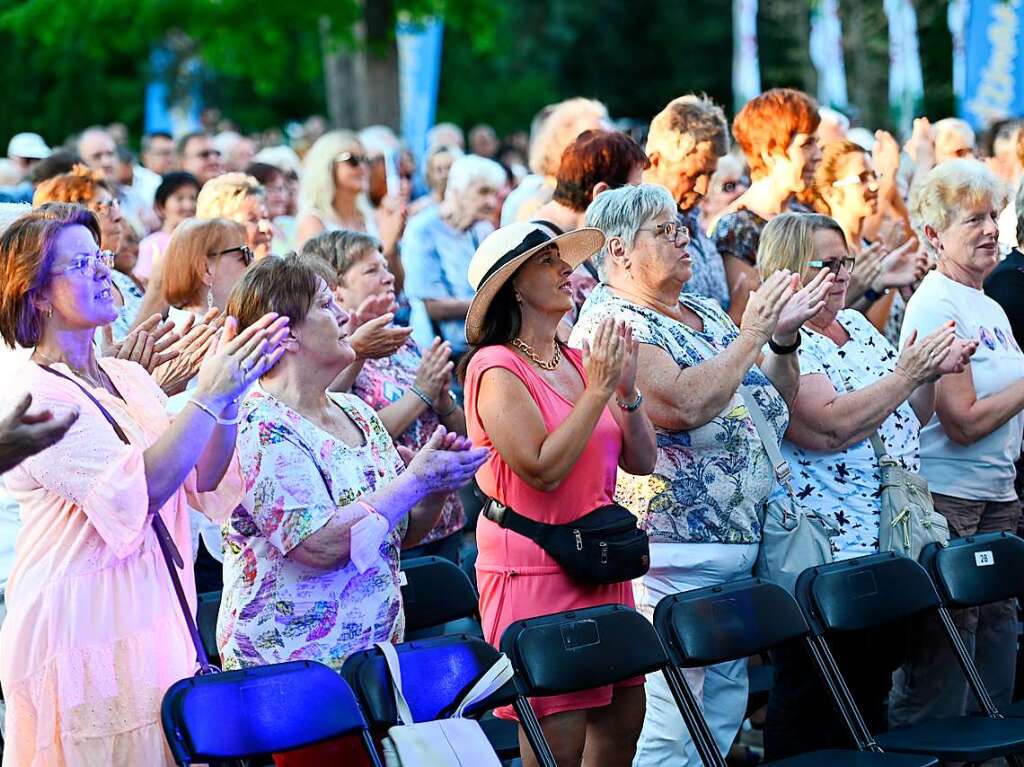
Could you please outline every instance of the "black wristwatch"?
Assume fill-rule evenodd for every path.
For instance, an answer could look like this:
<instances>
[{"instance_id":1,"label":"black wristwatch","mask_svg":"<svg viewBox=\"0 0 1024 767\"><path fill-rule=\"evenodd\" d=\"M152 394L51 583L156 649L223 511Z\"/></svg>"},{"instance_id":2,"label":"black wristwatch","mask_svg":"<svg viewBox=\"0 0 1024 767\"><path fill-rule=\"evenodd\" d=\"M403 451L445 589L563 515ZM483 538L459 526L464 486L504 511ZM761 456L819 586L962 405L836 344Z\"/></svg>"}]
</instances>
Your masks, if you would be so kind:
<instances>
[{"instance_id":1,"label":"black wristwatch","mask_svg":"<svg viewBox=\"0 0 1024 767\"><path fill-rule=\"evenodd\" d=\"M884 297L888 291L879 292L870 287L863 293L864 297L868 302L873 303Z\"/></svg>"},{"instance_id":2,"label":"black wristwatch","mask_svg":"<svg viewBox=\"0 0 1024 767\"><path fill-rule=\"evenodd\" d=\"M796 338L796 341L792 344L787 346L781 345L775 342L773 338L769 338L768 343L770 350L777 355L785 355L794 353L801 346L801 335L798 331Z\"/></svg>"}]
</instances>

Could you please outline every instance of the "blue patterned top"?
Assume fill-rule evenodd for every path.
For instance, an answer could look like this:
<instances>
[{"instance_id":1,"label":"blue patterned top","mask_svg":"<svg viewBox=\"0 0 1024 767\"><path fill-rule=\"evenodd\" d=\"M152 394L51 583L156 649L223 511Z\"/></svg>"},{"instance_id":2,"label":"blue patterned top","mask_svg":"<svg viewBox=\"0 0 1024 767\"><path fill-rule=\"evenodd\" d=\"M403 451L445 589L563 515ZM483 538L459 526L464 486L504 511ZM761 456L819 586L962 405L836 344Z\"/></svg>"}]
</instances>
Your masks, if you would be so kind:
<instances>
[{"instance_id":1,"label":"blue patterned top","mask_svg":"<svg viewBox=\"0 0 1024 767\"><path fill-rule=\"evenodd\" d=\"M714 299L723 309L728 310L730 303L730 293L723 260L715 243L705 232L699 223L696 209L686 213L677 214L678 224L687 226L691 240L687 249L692 261L692 276L683 286L682 293Z\"/></svg>"},{"instance_id":2,"label":"blue patterned top","mask_svg":"<svg viewBox=\"0 0 1024 767\"><path fill-rule=\"evenodd\" d=\"M337 509L394 480L405 467L383 424L370 407L351 394L329 395L363 434L364 445L352 447L323 430L259 387L253 388L242 403L237 449L245 480L246 496L224 527L224 588L217 629L217 641L225 669L304 659L320 661L339 671L346 657L379 641L401 642L404 626L398 571L400 546L407 524L404 519L382 542L379 563L360 574L352 562L336 570L319 570L292 560L287 554L330 521Z\"/></svg>"},{"instance_id":3,"label":"blue patterned top","mask_svg":"<svg viewBox=\"0 0 1024 767\"><path fill-rule=\"evenodd\" d=\"M639 517L641 525L653 542L755 544L762 538L759 512L775 485L774 469L739 393L734 393L726 407L707 423L689 431L672 431L656 428L658 452L654 473L643 477L619 471L616 499ZM705 344L720 352L738 336L738 328L713 300L683 294L680 302L701 317L705 329L699 333L686 324L616 296L603 282L589 295L570 338L570 345L579 346L583 338L590 338L602 320L610 316L629 322L636 340L662 348L681 368L697 366L709 358ZM754 365L744 379L781 440L788 425L789 414L784 400L760 369Z\"/></svg>"}]
</instances>

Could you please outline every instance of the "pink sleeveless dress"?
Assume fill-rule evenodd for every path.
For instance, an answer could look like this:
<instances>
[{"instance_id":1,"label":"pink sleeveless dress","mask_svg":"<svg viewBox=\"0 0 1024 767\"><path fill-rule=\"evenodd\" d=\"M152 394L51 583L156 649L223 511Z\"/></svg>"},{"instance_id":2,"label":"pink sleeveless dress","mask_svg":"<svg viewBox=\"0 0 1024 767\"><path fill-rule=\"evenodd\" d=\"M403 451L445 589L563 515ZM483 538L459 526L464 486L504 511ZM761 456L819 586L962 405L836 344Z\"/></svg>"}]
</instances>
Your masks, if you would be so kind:
<instances>
[{"instance_id":1,"label":"pink sleeveless dress","mask_svg":"<svg viewBox=\"0 0 1024 767\"><path fill-rule=\"evenodd\" d=\"M465 390L468 434L475 445L491 448L491 455L475 476L482 492L535 521L558 524L569 523L599 507L613 502L618 462L622 448L622 434L610 411L606 408L579 459L557 489L548 493L533 488L516 475L495 450L481 423L476 405L480 379L487 370L496 367L507 369L523 382L539 409L549 434L568 417L574 405L550 387L526 361L504 346L487 346L476 353L468 367ZM587 585L570 579L558 564L532 540L502 528L481 516L477 526L478 557L476 565L483 627L487 642L497 646L505 629L514 621L567 610L614 603L634 606L631 584ZM539 717L608 705L612 701L613 686L605 686L567 695L533 698L530 702ZM587 382L580 351L566 347L564 356ZM499 718L516 719L510 706L495 710ZM643 685L643 677L626 681L623 686Z\"/></svg>"}]
</instances>

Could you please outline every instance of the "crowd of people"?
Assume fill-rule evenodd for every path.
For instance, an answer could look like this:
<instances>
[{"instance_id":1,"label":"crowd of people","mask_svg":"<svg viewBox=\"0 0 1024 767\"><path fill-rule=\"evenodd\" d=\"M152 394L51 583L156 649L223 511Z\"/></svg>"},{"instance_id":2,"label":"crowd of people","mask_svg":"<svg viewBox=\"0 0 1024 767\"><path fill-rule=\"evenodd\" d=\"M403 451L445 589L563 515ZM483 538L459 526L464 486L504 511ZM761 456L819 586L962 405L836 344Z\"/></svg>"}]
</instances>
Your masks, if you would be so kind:
<instances>
[{"instance_id":1,"label":"crowd of people","mask_svg":"<svg viewBox=\"0 0 1024 767\"><path fill-rule=\"evenodd\" d=\"M1024 254L1024 132L1016 122L1000 126L989 153L959 119L917 120L908 142L857 127L798 90L781 88L754 97L731 120L706 95L674 97L639 136L618 130L601 102L576 97L541 110L527 143L499 140L492 128L436 125L418 159L385 126L341 132L312 119L301 137L243 136L229 125L180 136L147 134L133 155L121 126L90 126L54 150L36 133L15 135L0 166L0 401L0 576L3 585L0 674L5 704L4 765L171 764L158 716L167 687L195 671L195 650L163 560L168 544L180 554L187 609L195 613L197 593L222 590L216 642L226 670L308 658L339 670L352 653L405 636L399 568L402 558L438 554L464 567L478 586L483 637L494 646L515 620L595 605L621 603L649 616L668 595L750 576L762 542L765 505L781 491L767 440L785 456L799 503L827 521L836 560L879 552L880 470L874 436L901 467L925 478L952 536L1019 529L1021 513L1018 465L1024 433ZM661 675L531 701L559 765L700 765L699 756ZM967 711L968 691L939 624L925 621L893 637L861 633L835 649L872 731ZM649 568L636 578L601 584L581 576L533 536L515 530L495 508L550 526L572 525L595 513L633 517L649 541ZM847 745L848 735L803 655L780 647L764 731L768 759ZM998 706L1014 695L1018 608L1013 600L954 613L957 624ZM747 712L746 660L685 671L722 754L729 752ZM280 764L323 764L348 752L343 741L275 757ZM534 758L522 735L524 765Z\"/></svg>"}]
</instances>

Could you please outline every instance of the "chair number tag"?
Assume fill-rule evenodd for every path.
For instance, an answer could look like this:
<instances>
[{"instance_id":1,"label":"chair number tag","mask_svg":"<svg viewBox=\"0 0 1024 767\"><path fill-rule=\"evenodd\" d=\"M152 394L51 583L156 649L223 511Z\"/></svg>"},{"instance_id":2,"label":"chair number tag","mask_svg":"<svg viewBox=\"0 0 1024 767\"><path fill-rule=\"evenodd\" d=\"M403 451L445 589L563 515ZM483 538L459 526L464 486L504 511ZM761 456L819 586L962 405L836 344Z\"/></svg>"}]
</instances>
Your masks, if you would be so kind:
<instances>
[{"instance_id":1,"label":"chair number tag","mask_svg":"<svg viewBox=\"0 0 1024 767\"><path fill-rule=\"evenodd\" d=\"M981 567L994 565L994 557L992 551L981 551L974 554L976 566Z\"/></svg>"},{"instance_id":2,"label":"chair number tag","mask_svg":"<svg viewBox=\"0 0 1024 767\"><path fill-rule=\"evenodd\" d=\"M399 583L400 587L408 585L408 580L406 572L399 570Z\"/></svg>"}]
</instances>

